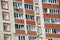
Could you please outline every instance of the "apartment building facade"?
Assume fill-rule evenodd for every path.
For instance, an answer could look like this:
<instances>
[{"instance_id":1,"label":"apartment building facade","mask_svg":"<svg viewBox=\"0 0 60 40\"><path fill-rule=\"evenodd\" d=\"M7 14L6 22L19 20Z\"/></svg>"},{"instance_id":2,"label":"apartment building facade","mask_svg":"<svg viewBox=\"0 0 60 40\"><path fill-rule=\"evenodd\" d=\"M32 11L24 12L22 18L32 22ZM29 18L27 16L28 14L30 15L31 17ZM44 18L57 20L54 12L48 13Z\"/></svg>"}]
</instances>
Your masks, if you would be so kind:
<instances>
[{"instance_id":1,"label":"apartment building facade","mask_svg":"<svg viewBox=\"0 0 60 40\"><path fill-rule=\"evenodd\" d=\"M43 2L42 6L43 4L43 9L44 21L45 32L46 40L60 40L60 0L45 0L41 1Z\"/></svg>"},{"instance_id":2,"label":"apartment building facade","mask_svg":"<svg viewBox=\"0 0 60 40\"><path fill-rule=\"evenodd\" d=\"M59 15L60 11L60 0L0 0L0 40L60 40L60 22L59 24L60 20L60 13Z\"/></svg>"}]
</instances>

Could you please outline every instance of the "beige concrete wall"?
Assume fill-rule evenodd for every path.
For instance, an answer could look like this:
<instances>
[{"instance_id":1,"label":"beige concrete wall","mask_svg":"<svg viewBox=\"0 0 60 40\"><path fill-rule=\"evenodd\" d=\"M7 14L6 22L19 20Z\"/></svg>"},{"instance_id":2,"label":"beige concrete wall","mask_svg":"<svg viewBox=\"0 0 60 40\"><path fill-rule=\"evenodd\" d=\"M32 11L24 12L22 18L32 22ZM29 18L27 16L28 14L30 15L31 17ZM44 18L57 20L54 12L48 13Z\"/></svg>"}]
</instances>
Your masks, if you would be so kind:
<instances>
[{"instance_id":1,"label":"beige concrete wall","mask_svg":"<svg viewBox=\"0 0 60 40\"><path fill-rule=\"evenodd\" d=\"M0 1L0 40L4 40L3 36L4 38L3 33L3 29L2 18L2 13L1 4L1 0Z\"/></svg>"}]
</instances>

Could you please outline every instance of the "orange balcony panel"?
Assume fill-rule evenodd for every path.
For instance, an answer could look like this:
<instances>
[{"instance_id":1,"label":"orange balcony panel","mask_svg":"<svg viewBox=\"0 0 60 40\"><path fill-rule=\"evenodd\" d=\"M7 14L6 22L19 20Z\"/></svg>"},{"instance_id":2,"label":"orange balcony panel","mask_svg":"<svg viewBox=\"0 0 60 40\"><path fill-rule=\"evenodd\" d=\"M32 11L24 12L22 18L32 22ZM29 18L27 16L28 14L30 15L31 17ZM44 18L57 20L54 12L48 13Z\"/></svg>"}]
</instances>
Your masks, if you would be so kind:
<instances>
[{"instance_id":1,"label":"orange balcony panel","mask_svg":"<svg viewBox=\"0 0 60 40\"><path fill-rule=\"evenodd\" d=\"M51 4L43 3L43 8L54 8L59 9L60 8L59 4Z\"/></svg>"},{"instance_id":2,"label":"orange balcony panel","mask_svg":"<svg viewBox=\"0 0 60 40\"><path fill-rule=\"evenodd\" d=\"M25 34L25 31L23 30L16 30L16 34Z\"/></svg>"},{"instance_id":3,"label":"orange balcony panel","mask_svg":"<svg viewBox=\"0 0 60 40\"><path fill-rule=\"evenodd\" d=\"M34 14L34 11L32 10L25 10L26 14Z\"/></svg>"},{"instance_id":4,"label":"orange balcony panel","mask_svg":"<svg viewBox=\"0 0 60 40\"><path fill-rule=\"evenodd\" d=\"M27 31L27 34L30 35L36 35L36 32L34 31Z\"/></svg>"},{"instance_id":5,"label":"orange balcony panel","mask_svg":"<svg viewBox=\"0 0 60 40\"><path fill-rule=\"evenodd\" d=\"M31 25L35 25L35 21L33 21L27 20L26 23Z\"/></svg>"},{"instance_id":6,"label":"orange balcony panel","mask_svg":"<svg viewBox=\"0 0 60 40\"><path fill-rule=\"evenodd\" d=\"M44 17L47 18L60 18L60 14L48 14L44 13Z\"/></svg>"},{"instance_id":7,"label":"orange balcony panel","mask_svg":"<svg viewBox=\"0 0 60 40\"><path fill-rule=\"evenodd\" d=\"M24 0L24 2L29 4L33 4L33 0Z\"/></svg>"},{"instance_id":8,"label":"orange balcony panel","mask_svg":"<svg viewBox=\"0 0 60 40\"><path fill-rule=\"evenodd\" d=\"M49 24L45 23L45 28L60 28L60 24Z\"/></svg>"},{"instance_id":9,"label":"orange balcony panel","mask_svg":"<svg viewBox=\"0 0 60 40\"><path fill-rule=\"evenodd\" d=\"M46 34L46 37L49 38L60 38L60 34Z\"/></svg>"},{"instance_id":10,"label":"orange balcony panel","mask_svg":"<svg viewBox=\"0 0 60 40\"><path fill-rule=\"evenodd\" d=\"M24 24L24 20L22 19L15 19L15 23L19 23Z\"/></svg>"},{"instance_id":11,"label":"orange balcony panel","mask_svg":"<svg viewBox=\"0 0 60 40\"><path fill-rule=\"evenodd\" d=\"M22 0L13 0L15 1L22 2Z\"/></svg>"},{"instance_id":12,"label":"orange balcony panel","mask_svg":"<svg viewBox=\"0 0 60 40\"><path fill-rule=\"evenodd\" d=\"M18 9L14 8L14 11L17 12L23 12L23 9L22 8Z\"/></svg>"}]
</instances>

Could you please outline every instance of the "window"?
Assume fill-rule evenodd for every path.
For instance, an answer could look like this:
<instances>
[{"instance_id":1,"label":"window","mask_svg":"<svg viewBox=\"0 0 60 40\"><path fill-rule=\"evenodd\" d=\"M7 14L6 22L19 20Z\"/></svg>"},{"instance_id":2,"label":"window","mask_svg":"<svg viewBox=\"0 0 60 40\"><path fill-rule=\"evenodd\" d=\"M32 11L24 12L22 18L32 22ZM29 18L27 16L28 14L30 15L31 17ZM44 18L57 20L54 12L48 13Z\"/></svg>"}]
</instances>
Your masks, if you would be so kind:
<instances>
[{"instance_id":1,"label":"window","mask_svg":"<svg viewBox=\"0 0 60 40\"><path fill-rule=\"evenodd\" d=\"M55 20L53 19L51 19L51 23L55 23Z\"/></svg>"},{"instance_id":2,"label":"window","mask_svg":"<svg viewBox=\"0 0 60 40\"><path fill-rule=\"evenodd\" d=\"M5 31L10 31L10 25L6 23L3 24L4 30Z\"/></svg>"},{"instance_id":3,"label":"window","mask_svg":"<svg viewBox=\"0 0 60 40\"><path fill-rule=\"evenodd\" d=\"M33 25L27 25L27 30L30 31L35 31L35 26Z\"/></svg>"},{"instance_id":4,"label":"window","mask_svg":"<svg viewBox=\"0 0 60 40\"><path fill-rule=\"evenodd\" d=\"M8 9L8 3L4 2L2 2L2 8L4 9Z\"/></svg>"},{"instance_id":5,"label":"window","mask_svg":"<svg viewBox=\"0 0 60 40\"><path fill-rule=\"evenodd\" d=\"M3 12L3 16L2 14L3 18L3 20L9 20L10 18L9 17L9 13L5 12Z\"/></svg>"},{"instance_id":6,"label":"window","mask_svg":"<svg viewBox=\"0 0 60 40\"><path fill-rule=\"evenodd\" d=\"M33 20L34 20L34 15L26 14L26 19Z\"/></svg>"},{"instance_id":7,"label":"window","mask_svg":"<svg viewBox=\"0 0 60 40\"><path fill-rule=\"evenodd\" d=\"M60 29L56 29L56 33L59 34L60 34Z\"/></svg>"},{"instance_id":8,"label":"window","mask_svg":"<svg viewBox=\"0 0 60 40\"><path fill-rule=\"evenodd\" d=\"M25 6L25 9L33 10L33 5L27 4L23 5Z\"/></svg>"},{"instance_id":9,"label":"window","mask_svg":"<svg viewBox=\"0 0 60 40\"><path fill-rule=\"evenodd\" d=\"M42 0L42 2L47 2L47 0Z\"/></svg>"},{"instance_id":10,"label":"window","mask_svg":"<svg viewBox=\"0 0 60 40\"><path fill-rule=\"evenodd\" d=\"M35 3L38 3L38 0L34 0Z\"/></svg>"},{"instance_id":11,"label":"window","mask_svg":"<svg viewBox=\"0 0 60 40\"><path fill-rule=\"evenodd\" d=\"M40 18L36 18L37 25L38 24L40 24Z\"/></svg>"},{"instance_id":12,"label":"window","mask_svg":"<svg viewBox=\"0 0 60 40\"><path fill-rule=\"evenodd\" d=\"M14 12L14 18L21 19L23 19L23 13Z\"/></svg>"},{"instance_id":13,"label":"window","mask_svg":"<svg viewBox=\"0 0 60 40\"><path fill-rule=\"evenodd\" d=\"M60 38L48 38L45 40L60 40Z\"/></svg>"},{"instance_id":14,"label":"window","mask_svg":"<svg viewBox=\"0 0 60 40\"><path fill-rule=\"evenodd\" d=\"M39 8L37 7L35 7L35 13L39 13Z\"/></svg>"},{"instance_id":15,"label":"window","mask_svg":"<svg viewBox=\"0 0 60 40\"><path fill-rule=\"evenodd\" d=\"M22 3L17 2L13 2L13 5L14 7L20 9L18 8L22 8Z\"/></svg>"},{"instance_id":16,"label":"window","mask_svg":"<svg viewBox=\"0 0 60 40\"><path fill-rule=\"evenodd\" d=\"M44 22L46 23L50 23L50 19L48 18L44 18Z\"/></svg>"},{"instance_id":17,"label":"window","mask_svg":"<svg viewBox=\"0 0 60 40\"><path fill-rule=\"evenodd\" d=\"M55 33L60 34L60 29L52 29L52 33Z\"/></svg>"},{"instance_id":18,"label":"window","mask_svg":"<svg viewBox=\"0 0 60 40\"><path fill-rule=\"evenodd\" d=\"M51 23L58 23L56 24L60 23L60 19L56 18L51 18Z\"/></svg>"},{"instance_id":19,"label":"window","mask_svg":"<svg viewBox=\"0 0 60 40\"><path fill-rule=\"evenodd\" d=\"M60 19L58 18L44 18L44 22L47 23L49 23L60 24Z\"/></svg>"},{"instance_id":20,"label":"window","mask_svg":"<svg viewBox=\"0 0 60 40\"><path fill-rule=\"evenodd\" d=\"M15 29L18 30L24 30L24 25L22 24L15 24Z\"/></svg>"},{"instance_id":21,"label":"window","mask_svg":"<svg viewBox=\"0 0 60 40\"><path fill-rule=\"evenodd\" d=\"M25 36L21 35L19 35L18 38L18 40L25 40Z\"/></svg>"},{"instance_id":22,"label":"window","mask_svg":"<svg viewBox=\"0 0 60 40\"><path fill-rule=\"evenodd\" d=\"M52 29L52 32L55 33L56 33L56 29Z\"/></svg>"},{"instance_id":23,"label":"window","mask_svg":"<svg viewBox=\"0 0 60 40\"><path fill-rule=\"evenodd\" d=\"M55 3L56 4L58 0L48 0L49 3Z\"/></svg>"},{"instance_id":24,"label":"window","mask_svg":"<svg viewBox=\"0 0 60 40\"><path fill-rule=\"evenodd\" d=\"M50 40L54 40L52 39L47 39Z\"/></svg>"},{"instance_id":25,"label":"window","mask_svg":"<svg viewBox=\"0 0 60 40\"><path fill-rule=\"evenodd\" d=\"M37 33L38 35L41 34L41 28L37 28Z\"/></svg>"},{"instance_id":26,"label":"window","mask_svg":"<svg viewBox=\"0 0 60 40\"><path fill-rule=\"evenodd\" d=\"M32 36L28 36L28 40L34 40L34 37Z\"/></svg>"},{"instance_id":27,"label":"window","mask_svg":"<svg viewBox=\"0 0 60 40\"><path fill-rule=\"evenodd\" d=\"M49 9L49 12L55 14L60 14L60 10L58 9Z\"/></svg>"},{"instance_id":28,"label":"window","mask_svg":"<svg viewBox=\"0 0 60 40\"><path fill-rule=\"evenodd\" d=\"M60 34L60 29L54 28L46 28L45 31L47 33L59 34Z\"/></svg>"},{"instance_id":29,"label":"window","mask_svg":"<svg viewBox=\"0 0 60 40\"><path fill-rule=\"evenodd\" d=\"M11 36L5 36L4 40L11 40L10 37Z\"/></svg>"},{"instance_id":30,"label":"window","mask_svg":"<svg viewBox=\"0 0 60 40\"><path fill-rule=\"evenodd\" d=\"M43 8L43 12L45 12L51 14L60 14L60 9L55 9L49 8L51 9Z\"/></svg>"},{"instance_id":31,"label":"window","mask_svg":"<svg viewBox=\"0 0 60 40\"><path fill-rule=\"evenodd\" d=\"M54 38L54 40L60 40L60 38Z\"/></svg>"},{"instance_id":32,"label":"window","mask_svg":"<svg viewBox=\"0 0 60 40\"><path fill-rule=\"evenodd\" d=\"M55 4L58 4L59 3L58 0L42 0L43 3Z\"/></svg>"},{"instance_id":33,"label":"window","mask_svg":"<svg viewBox=\"0 0 60 40\"><path fill-rule=\"evenodd\" d=\"M45 31L47 33L52 33L52 30L50 28L46 28Z\"/></svg>"},{"instance_id":34,"label":"window","mask_svg":"<svg viewBox=\"0 0 60 40\"><path fill-rule=\"evenodd\" d=\"M47 12L47 8L43 8L43 12Z\"/></svg>"}]
</instances>

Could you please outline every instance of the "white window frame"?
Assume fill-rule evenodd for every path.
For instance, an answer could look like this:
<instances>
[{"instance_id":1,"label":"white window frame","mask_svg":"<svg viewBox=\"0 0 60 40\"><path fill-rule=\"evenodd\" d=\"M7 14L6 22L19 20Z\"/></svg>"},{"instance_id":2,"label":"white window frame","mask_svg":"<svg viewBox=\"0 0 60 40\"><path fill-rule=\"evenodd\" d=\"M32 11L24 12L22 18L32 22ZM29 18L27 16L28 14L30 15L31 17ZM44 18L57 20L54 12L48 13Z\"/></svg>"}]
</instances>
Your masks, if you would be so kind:
<instances>
[{"instance_id":1,"label":"white window frame","mask_svg":"<svg viewBox=\"0 0 60 40\"><path fill-rule=\"evenodd\" d=\"M8 9L8 3L4 2L2 2L2 8L4 9Z\"/></svg>"},{"instance_id":2,"label":"white window frame","mask_svg":"<svg viewBox=\"0 0 60 40\"><path fill-rule=\"evenodd\" d=\"M34 10L34 7L32 4L28 4L25 3L24 8L25 6L26 5L29 5L27 6L29 8L25 8L27 10ZM33 6L33 9L30 9L29 6L30 5L31 6Z\"/></svg>"},{"instance_id":3,"label":"white window frame","mask_svg":"<svg viewBox=\"0 0 60 40\"><path fill-rule=\"evenodd\" d=\"M18 9L23 7L21 2L15 2L18 4L12 4L16 6L13 6ZM20 4L19 6L17 5ZM14 2L13 1L13 3L14 3Z\"/></svg>"},{"instance_id":4,"label":"white window frame","mask_svg":"<svg viewBox=\"0 0 60 40\"><path fill-rule=\"evenodd\" d=\"M23 35L18 35L18 40L24 40L25 38L25 36ZM24 37L24 38L23 39L23 37Z\"/></svg>"},{"instance_id":5,"label":"white window frame","mask_svg":"<svg viewBox=\"0 0 60 40\"><path fill-rule=\"evenodd\" d=\"M45 18L43 19L46 20L47 19L49 21L47 22L43 21L46 23L50 23L50 18Z\"/></svg>"},{"instance_id":6,"label":"white window frame","mask_svg":"<svg viewBox=\"0 0 60 40\"><path fill-rule=\"evenodd\" d=\"M37 7L35 7L35 13L39 13L39 8Z\"/></svg>"},{"instance_id":7,"label":"white window frame","mask_svg":"<svg viewBox=\"0 0 60 40\"><path fill-rule=\"evenodd\" d=\"M35 28L37 28L33 25L26 24L28 25L26 25L27 27L27 31L35 31Z\"/></svg>"},{"instance_id":8,"label":"white window frame","mask_svg":"<svg viewBox=\"0 0 60 40\"><path fill-rule=\"evenodd\" d=\"M9 24L5 24L4 22L4 31L10 31L10 25Z\"/></svg>"},{"instance_id":9,"label":"white window frame","mask_svg":"<svg viewBox=\"0 0 60 40\"><path fill-rule=\"evenodd\" d=\"M34 36L28 36L28 40L34 40Z\"/></svg>"},{"instance_id":10,"label":"white window frame","mask_svg":"<svg viewBox=\"0 0 60 40\"><path fill-rule=\"evenodd\" d=\"M3 19L5 20L9 20L9 14L7 13L3 13Z\"/></svg>"},{"instance_id":11,"label":"white window frame","mask_svg":"<svg viewBox=\"0 0 60 40\"><path fill-rule=\"evenodd\" d=\"M5 36L5 40L11 40L10 36Z\"/></svg>"},{"instance_id":12,"label":"white window frame","mask_svg":"<svg viewBox=\"0 0 60 40\"><path fill-rule=\"evenodd\" d=\"M23 15L24 17L23 13L15 12L14 13L14 18L17 19L23 19L24 18ZM17 15L16 16L16 14L17 14ZM20 15L20 16L19 17L19 15ZM18 17L17 18L17 16L18 16Z\"/></svg>"},{"instance_id":13,"label":"white window frame","mask_svg":"<svg viewBox=\"0 0 60 40\"><path fill-rule=\"evenodd\" d=\"M53 4L59 4L58 0L56 0L56 3L55 2L54 0L49 0L51 1L47 0L43 0L43 3Z\"/></svg>"},{"instance_id":14,"label":"white window frame","mask_svg":"<svg viewBox=\"0 0 60 40\"><path fill-rule=\"evenodd\" d=\"M38 3L39 0L34 0L34 3Z\"/></svg>"},{"instance_id":15,"label":"white window frame","mask_svg":"<svg viewBox=\"0 0 60 40\"><path fill-rule=\"evenodd\" d=\"M25 25L24 24L20 24L16 23L18 25L18 29L15 27L16 30L24 30L24 26L22 29L21 25ZM19 26L20 25L20 28Z\"/></svg>"},{"instance_id":16,"label":"white window frame","mask_svg":"<svg viewBox=\"0 0 60 40\"><path fill-rule=\"evenodd\" d=\"M26 18L26 20L34 20L34 17L32 17L32 19L31 18L30 16L35 16L30 14L29 14L25 14L29 17Z\"/></svg>"}]
</instances>

